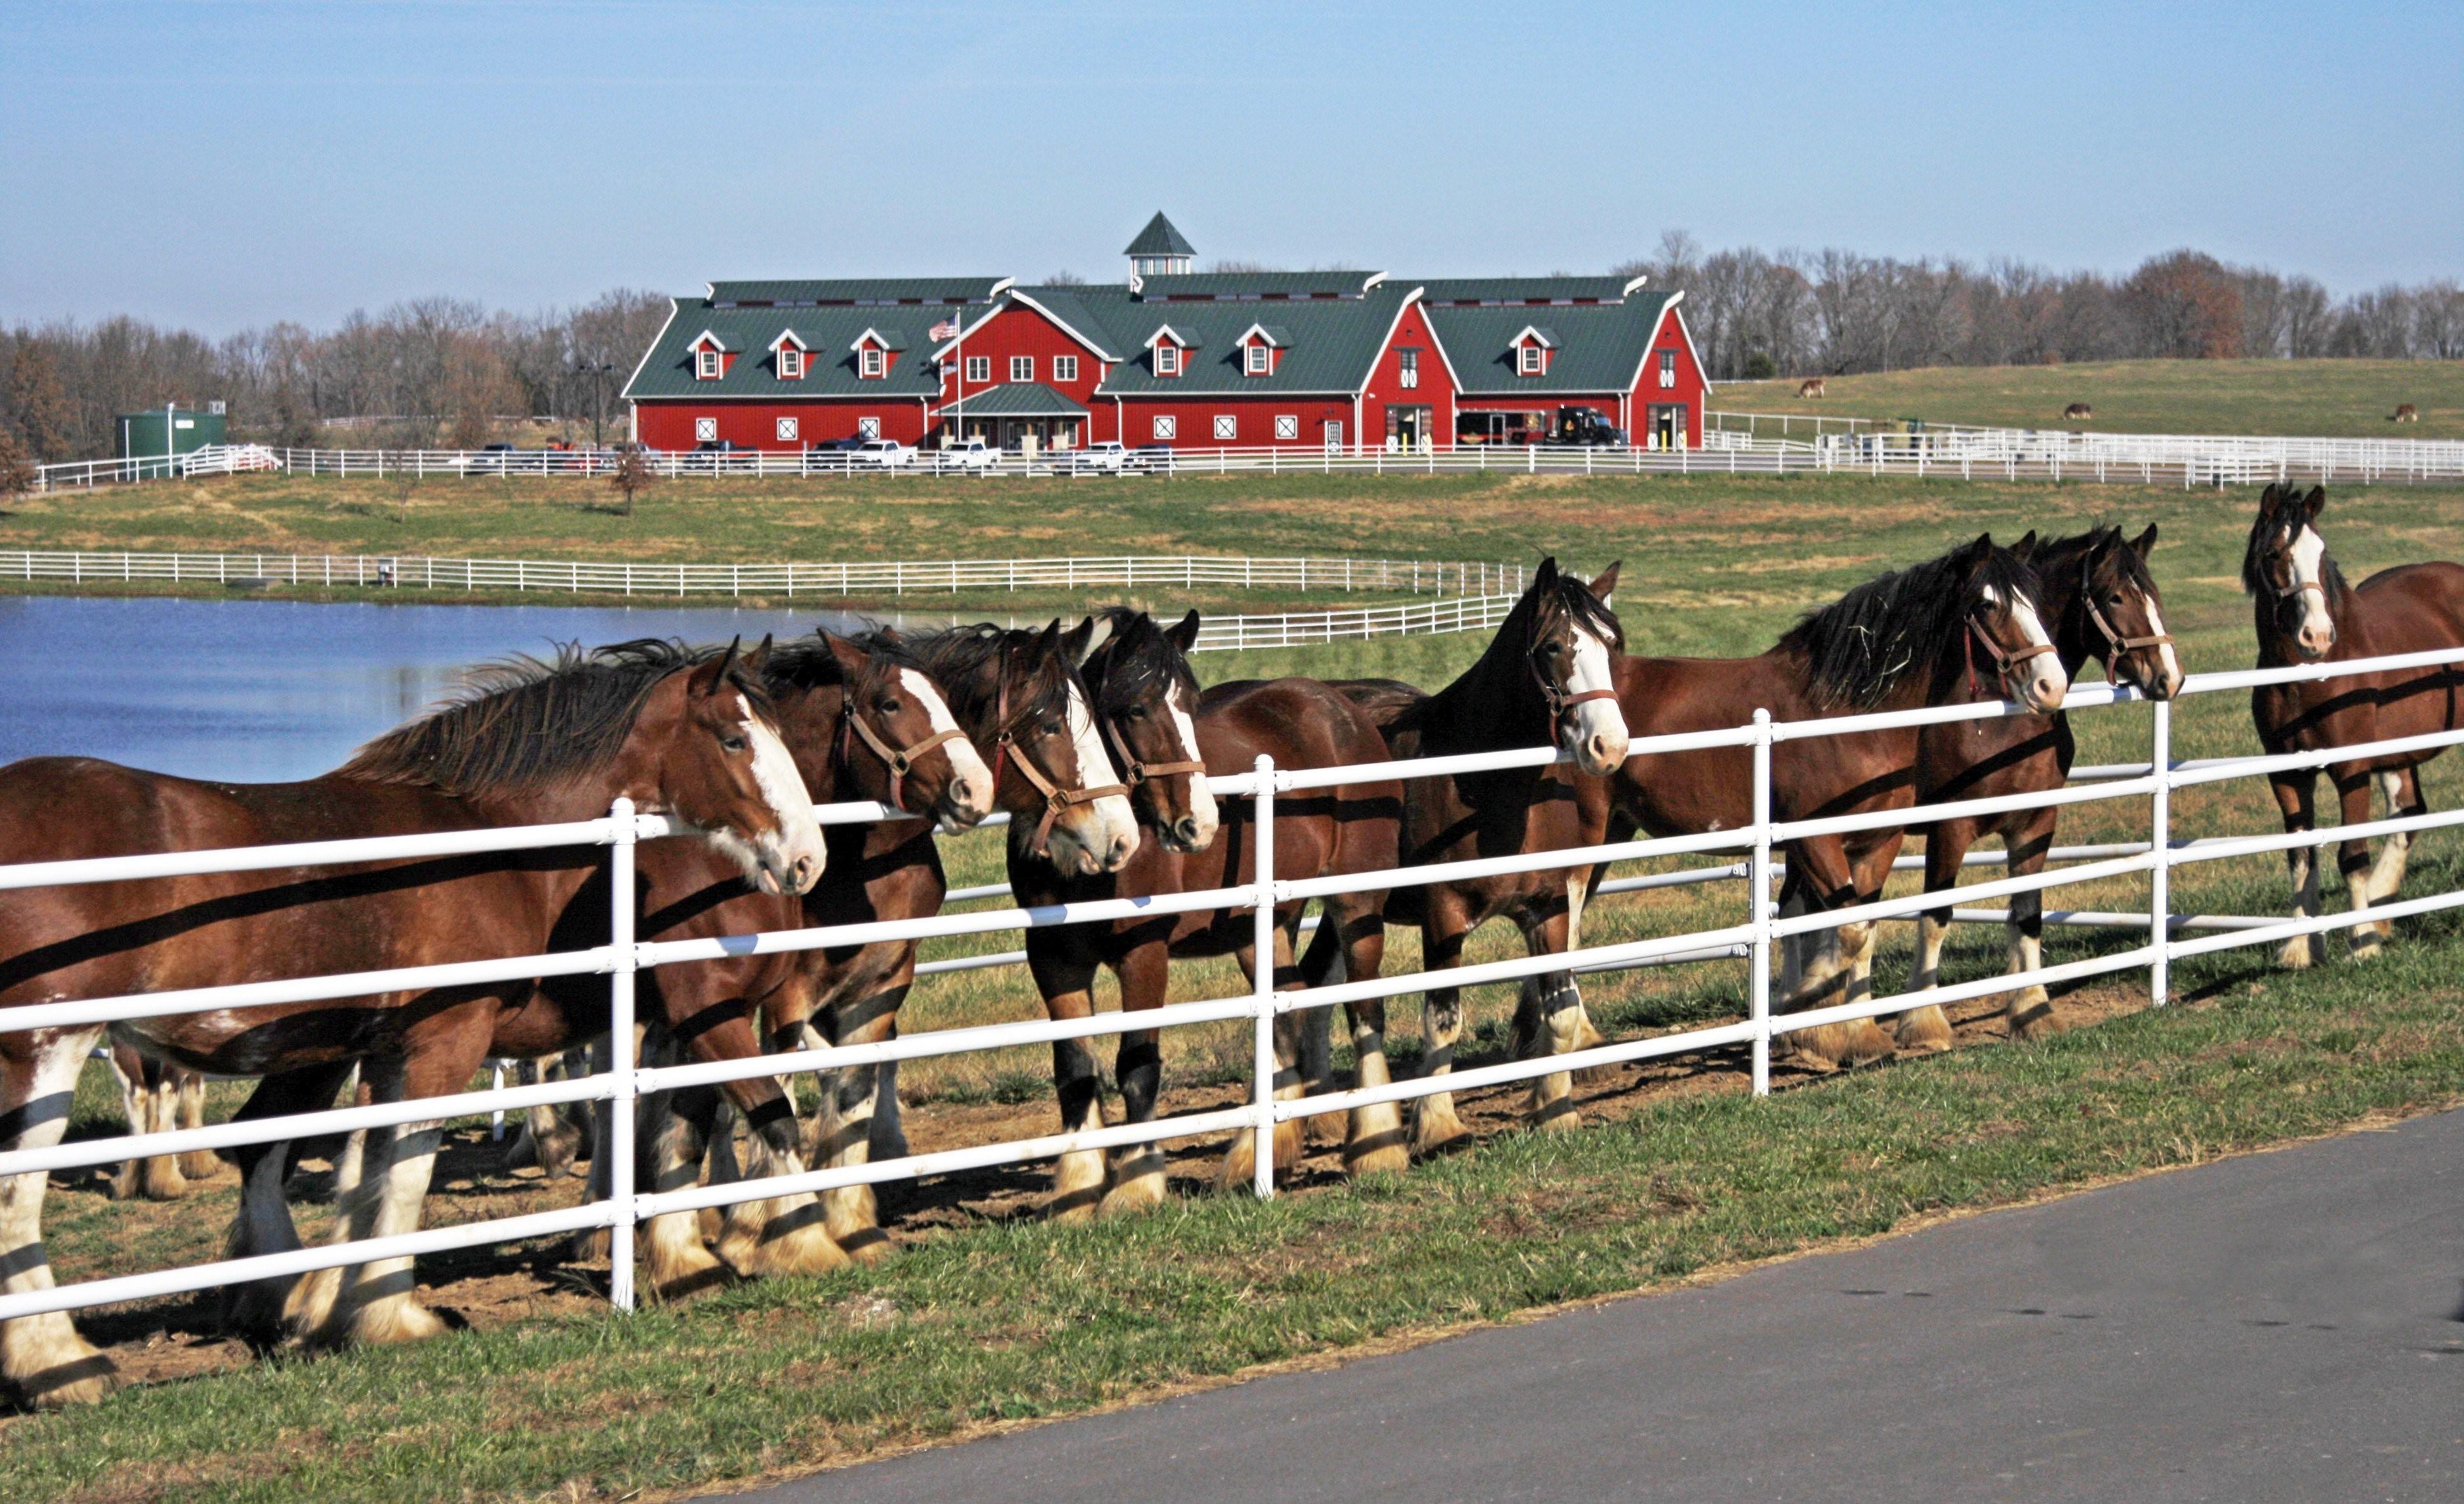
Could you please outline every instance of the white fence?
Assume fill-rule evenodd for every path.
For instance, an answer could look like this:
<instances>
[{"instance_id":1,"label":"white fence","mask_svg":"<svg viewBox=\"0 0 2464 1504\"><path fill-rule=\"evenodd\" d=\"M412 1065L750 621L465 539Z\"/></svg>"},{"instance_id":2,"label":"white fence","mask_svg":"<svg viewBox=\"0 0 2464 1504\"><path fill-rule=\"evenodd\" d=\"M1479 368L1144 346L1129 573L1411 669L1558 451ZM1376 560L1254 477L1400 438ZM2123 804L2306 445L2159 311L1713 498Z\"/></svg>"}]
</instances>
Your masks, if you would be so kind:
<instances>
[{"instance_id":1,"label":"white fence","mask_svg":"<svg viewBox=\"0 0 2464 1504\"><path fill-rule=\"evenodd\" d=\"M661 453L647 457L651 473L662 477L862 476L885 478L947 476L1101 479L1240 474L1402 475L1516 474L1571 476L1859 474L1920 477L1995 476L2008 479L2133 481L2185 486L2260 483L2303 478L2352 484L2436 482L2464 478L2464 441L2203 437L1944 428L1909 433L1870 427L1804 439L1763 437L1749 429L1762 415L1711 413L1706 421L1746 420L1749 431L1706 426L1703 448L1464 445L1443 449L1192 448L1107 469L1070 452L1004 455L979 468L945 468L929 450L895 467L864 464L840 452ZM280 451L245 447L235 450L182 458L167 476L164 459L42 467L37 490L55 491L106 483L269 468L304 476L444 477L495 476L606 476L617 463L613 451Z\"/></svg>"},{"instance_id":2,"label":"white fence","mask_svg":"<svg viewBox=\"0 0 2464 1504\"><path fill-rule=\"evenodd\" d=\"M583 1101L613 1103L608 1198L567 1208L0 1295L0 1319L164 1295L339 1266L604 1228L613 1235L615 1304L634 1303L633 1227L651 1215L1273 1125L1281 1121L1640 1059L1741 1046L1750 1051L1752 1091L1768 1093L1772 1041L1804 1028L2143 968L2157 1005L2167 1002L2168 964L2182 958L2464 906L2464 891L2429 895L2350 913L2287 920L2212 917L2215 933L2179 935L2201 920L2170 912L2169 875L2176 867L2464 824L2464 808L2310 831L2175 842L2169 795L2184 786L2464 742L2464 732L2438 733L2313 753L2174 762L2170 705L2154 704L2149 763L2088 769L2064 790L1785 822L1771 819L1771 747L1781 741L2023 714L2012 705L1966 705L1777 724L1759 712L1748 726L1636 741L1635 755L1727 746L1751 748L1755 820L1737 830L1295 881L1273 877L1276 799L1354 781L1547 765L1560 757L1551 748L1329 769L1279 769L1263 757L1251 773L1210 781L1219 799L1251 799L1257 829L1250 880L1222 890L674 941L634 939L634 843L672 831L621 803L605 818L560 826L0 867L0 889L585 844L608 845L612 897L609 944L539 956L24 1006L0 1013L0 1029L30 1029L537 977L600 974L609 977L612 1069L582 1079L0 1153L0 1175L45 1173L126 1160ZM1278 993L1267 966L1245 993L1141 1011L912 1033L883 1043L647 1069L632 1054L637 972L754 953L998 933L1195 911L1251 910L1262 955L1270 955L1273 905L1357 890L1642 859L1740 852L1750 901L1742 922L1714 929ZM643 1093L1242 1018L1254 1023L1255 1072L1246 1102L1163 1119L664 1192L640 1189L632 1158L633 1104ZM1967 903L2143 874L2150 879L2149 908L2092 919L2146 932L2146 941L2114 953L1939 987L1777 1015L1771 1010L1773 942L1847 922L1903 918L1943 903L1943 895L1916 895L1784 919L1772 906L1773 845L1821 833L1919 826L1939 818L2036 806L2145 800L2148 841L2069 852L2079 860L2059 870L1959 888ZM1749 1011L1740 1021L1297 1099L1275 1100L1271 1029L1278 1014L1427 989L1508 982L1559 970L1599 971L1741 957L1749 960ZM2184 696L2464 661L2464 650L2282 669L2197 675ZM2077 687L2067 706L2082 710L2139 698L2127 688ZM1272 1132L1257 1133L1257 1193L1272 1194ZM830 824L881 819L877 805L828 808Z\"/></svg>"}]
</instances>

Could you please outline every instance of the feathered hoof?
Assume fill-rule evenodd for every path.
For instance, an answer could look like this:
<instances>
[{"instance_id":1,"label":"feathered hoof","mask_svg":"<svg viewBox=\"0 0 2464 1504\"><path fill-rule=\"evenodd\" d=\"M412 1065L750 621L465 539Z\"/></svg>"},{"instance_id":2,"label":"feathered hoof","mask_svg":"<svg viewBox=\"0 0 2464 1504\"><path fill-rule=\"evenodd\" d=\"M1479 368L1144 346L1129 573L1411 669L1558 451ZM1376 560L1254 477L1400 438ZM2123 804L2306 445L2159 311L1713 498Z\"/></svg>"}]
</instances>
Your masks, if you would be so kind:
<instances>
[{"instance_id":1,"label":"feathered hoof","mask_svg":"<svg viewBox=\"0 0 2464 1504\"><path fill-rule=\"evenodd\" d=\"M612 1235L607 1228L587 1228L575 1232L569 1242L567 1257L570 1262L588 1263L605 1260L611 1256Z\"/></svg>"},{"instance_id":2,"label":"feathered hoof","mask_svg":"<svg viewBox=\"0 0 2464 1504\"><path fill-rule=\"evenodd\" d=\"M281 1337L300 1275L287 1278L267 1279L224 1288L219 1306L219 1323L225 1333L247 1339L270 1342Z\"/></svg>"},{"instance_id":3,"label":"feathered hoof","mask_svg":"<svg viewBox=\"0 0 2464 1504\"><path fill-rule=\"evenodd\" d=\"M798 1225L793 1213L762 1224L731 1223L715 1252L742 1279L826 1274L847 1267L850 1256L828 1237L817 1214Z\"/></svg>"},{"instance_id":4,"label":"feathered hoof","mask_svg":"<svg viewBox=\"0 0 2464 1504\"><path fill-rule=\"evenodd\" d=\"M834 1240L849 1262L866 1266L877 1266L895 1256L899 1248L886 1231L877 1226L869 1226L853 1230L843 1240Z\"/></svg>"},{"instance_id":5,"label":"feathered hoof","mask_svg":"<svg viewBox=\"0 0 2464 1504\"><path fill-rule=\"evenodd\" d=\"M2278 963L2284 967L2297 970L2307 969L2313 965L2316 959L2312 936L2297 936L2285 943L2278 953Z\"/></svg>"},{"instance_id":6,"label":"feathered hoof","mask_svg":"<svg viewBox=\"0 0 2464 1504\"><path fill-rule=\"evenodd\" d=\"M1409 1167L1411 1154L1397 1105L1389 1101L1357 1110L1351 1115L1343 1155L1344 1172L1349 1179L1378 1173L1400 1173Z\"/></svg>"},{"instance_id":7,"label":"feathered hoof","mask_svg":"<svg viewBox=\"0 0 2464 1504\"><path fill-rule=\"evenodd\" d=\"M871 1185L855 1185L823 1193L823 1201L825 1210L825 1229L832 1240L852 1252L855 1243L879 1230L878 1205Z\"/></svg>"},{"instance_id":8,"label":"feathered hoof","mask_svg":"<svg viewBox=\"0 0 2464 1504\"><path fill-rule=\"evenodd\" d=\"M1045 1214L1048 1220L1067 1222L1091 1221L1107 1191L1109 1177L1102 1150L1086 1150L1062 1155L1055 1166L1052 1194L1045 1204Z\"/></svg>"},{"instance_id":9,"label":"feathered hoof","mask_svg":"<svg viewBox=\"0 0 2464 1504\"><path fill-rule=\"evenodd\" d=\"M1571 1091L1543 1095L1536 1091L1528 1103L1524 1117L1524 1126L1534 1131L1570 1131L1580 1127L1579 1114Z\"/></svg>"},{"instance_id":10,"label":"feathered hoof","mask_svg":"<svg viewBox=\"0 0 2464 1504\"><path fill-rule=\"evenodd\" d=\"M2008 1020L2013 1039L2033 1041L2044 1039L2064 1031L2065 1026L2050 1001L2039 989L2033 999L2023 998L2013 1005Z\"/></svg>"},{"instance_id":11,"label":"feathered hoof","mask_svg":"<svg viewBox=\"0 0 2464 1504\"><path fill-rule=\"evenodd\" d=\"M1 1388L11 1392L28 1408L54 1410L99 1403L124 1382L113 1360L78 1335L65 1313L52 1313L20 1320L33 1334L9 1346Z\"/></svg>"},{"instance_id":12,"label":"feathered hoof","mask_svg":"<svg viewBox=\"0 0 2464 1504\"><path fill-rule=\"evenodd\" d=\"M1116 1167L1111 1182L1097 1208L1097 1216L1102 1219L1147 1213L1163 1205L1170 1198L1164 1162L1160 1155L1150 1154Z\"/></svg>"},{"instance_id":13,"label":"feathered hoof","mask_svg":"<svg viewBox=\"0 0 2464 1504\"><path fill-rule=\"evenodd\" d=\"M145 1160L141 1178L141 1187L143 1200L165 1202L184 1199L191 1187L174 1157L164 1156Z\"/></svg>"},{"instance_id":14,"label":"feathered hoof","mask_svg":"<svg viewBox=\"0 0 2464 1504\"><path fill-rule=\"evenodd\" d=\"M2355 962L2366 962L2376 959L2381 951L2384 940L2377 925L2367 925L2351 930L2348 944L2348 957Z\"/></svg>"},{"instance_id":15,"label":"feathered hoof","mask_svg":"<svg viewBox=\"0 0 2464 1504\"><path fill-rule=\"evenodd\" d=\"M221 1173L225 1161L217 1155L209 1151L192 1151L176 1157L177 1165L181 1173L190 1182L203 1182L212 1180Z\"/></svg>"},{"instance_id":16,"label":"feathered hoof","mask_svg":"<svg viewBox=\"0 0 2464 1504\"><path fill-rule=\"evenodd\" d=\"M733 1271L696 1239L653 1256L649 1279L645 1280L645 1289L653 1303L679 1304L696 1296L729 1287L737 1282Z\"/></svg>"},{"instance_id":17,"label":"feathered hoof","mask_svg":"<svg viewBox=\"0 0 2464 1504\"><path fill-rule=\"evenodd\" d=\"M1247 1190L1254 1185L1256 1170L1254 1132L1243 1131L1232 1144L1219 1169L1218 1185L1220 1190L1229 1192ZM1304 1137L1300 1120L1288 1120L1275 1124L1273 1145L1275 1179L1278 1183L1287 1179L1304 1152Z\"/></svg>"},{"instance_id":18,"label":"feathered hoof","mask_svg":"<svg viewBox=\"0 0 2464 1504\"><path fill-rule=\"evenodd\" d=\"M1415 1158L1425 1159L1452 1152L1468 1145L1472 1137L1450 1104L1438 1107L1430 1106L1432 1099L1424 1098L1413 1117L1411 1152Z\"/></svg>"},{"instance_id":19,"label":"feathered hoof","mask_svg":"<svg viewBox=\"0 0 2464 1504\"><path fill-rule=\"evenodd\" d=\"M409 1295L385 1297L357 1310L350 1318L344 1339L355 1345L385 1346L424 1340L444 1334L449 1328L440 1316Z\"/></svg>"},{"instance_id":20,"label":"feathered hoof","mask_svg":"<svg viewBox=\"0 0 2464 1504\"><path fill-rule=\"evenodd\" d=\"M1945 1015L1939 1006L1927 1006L1901 1016L1896 1032L1896 1048L1899 1053L1917 1056L1947 1051L1954 1046L1953 1034Z\"/></svg>"}]
</instances>

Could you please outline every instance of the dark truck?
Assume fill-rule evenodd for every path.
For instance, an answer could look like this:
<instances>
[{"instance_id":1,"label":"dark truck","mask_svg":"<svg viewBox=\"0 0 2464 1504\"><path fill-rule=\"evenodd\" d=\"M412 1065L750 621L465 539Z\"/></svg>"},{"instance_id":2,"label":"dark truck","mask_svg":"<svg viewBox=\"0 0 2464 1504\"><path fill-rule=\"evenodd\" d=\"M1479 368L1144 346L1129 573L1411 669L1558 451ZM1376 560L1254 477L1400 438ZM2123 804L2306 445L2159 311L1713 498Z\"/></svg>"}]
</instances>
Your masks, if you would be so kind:
<instances>
[{"instance_id":1,"label":"dark truck","mask_svg":"<svg viewBox=\"0 0 2464 1504\"><path fill-rule=\"evenodd\" d=\"M1557 409L1548 443L1584 447L1620 447L1629 442L1626 431L1612 425L1598 409L1586 406L1565 406Z\"/></svg>"}]
</instances>

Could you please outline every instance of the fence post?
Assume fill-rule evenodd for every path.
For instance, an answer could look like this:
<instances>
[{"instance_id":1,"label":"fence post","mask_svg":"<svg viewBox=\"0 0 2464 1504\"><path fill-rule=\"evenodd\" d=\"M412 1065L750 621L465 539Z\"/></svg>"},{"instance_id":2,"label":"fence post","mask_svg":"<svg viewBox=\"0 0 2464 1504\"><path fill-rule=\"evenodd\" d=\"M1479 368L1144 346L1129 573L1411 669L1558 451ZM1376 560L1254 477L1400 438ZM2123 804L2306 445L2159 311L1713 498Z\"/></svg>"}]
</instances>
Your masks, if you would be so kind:
<instances>
[{"instance_id":1,"label":"fence post","mask_svg":"<svg viewBox=\"0 0 2464 1504\"><path fill-rule=\"evenodd\" d=\"M2170 702L2161 699L2154 702L2151 734L2151 764L2156 785L2151 797L2150 840L2154 861L2150 871L2151 892L2151 936L2155 951L2150 965L2151 1005L2162 1007L2168 1002L2169 872Z\"/></svg>"},{"instance_id":2,"label":"fence post","mask_svg":"<svg viewBox=\"0 0 2464 1504\"><path fill-rule=\"evenodd\" d=\"M1756 1096L1769 1095L1771 1035L1770 1008L1771 924L1771 765L1772 739L1771 716L1767 709L1758 708L1753 715L1752 773L1752 803L1754 832L1749 866L1749 888L1750 914L1749 1006L1756 1031L1751 1046L1751 1091Z\"/></svg>"},{"instance_id":3,"label":"fence post","mask_svg":"<svg viewBox=\"0 0 2464 1504\"><path fill-rule=\"evenodd\" d=\"M620 795L611 805L610 897L610 1068L615 1086L605 1106L610 1114L608 1184L612 1215L610 1228L611 1303L620 1310L634 1309L634 1145L637 1097L634 1026L637 954L634 947L635 844L638 835L632 801Z\"/></svg>"},{"instance_id":4,"label":"fence post","mask_svg":"<svg viewBox=\"0 0 2464 1504\"><path fill-rule=\"evenodd\" d=\"M1253 1109L1255 1117L1254 1191L1263 1200L1274 1195L1275 989L1274 818L1274 763L1270 755L1261 754L1253 764L1256 785L1254 807L1253 1025Z\"/></svg>"}]
</instances>

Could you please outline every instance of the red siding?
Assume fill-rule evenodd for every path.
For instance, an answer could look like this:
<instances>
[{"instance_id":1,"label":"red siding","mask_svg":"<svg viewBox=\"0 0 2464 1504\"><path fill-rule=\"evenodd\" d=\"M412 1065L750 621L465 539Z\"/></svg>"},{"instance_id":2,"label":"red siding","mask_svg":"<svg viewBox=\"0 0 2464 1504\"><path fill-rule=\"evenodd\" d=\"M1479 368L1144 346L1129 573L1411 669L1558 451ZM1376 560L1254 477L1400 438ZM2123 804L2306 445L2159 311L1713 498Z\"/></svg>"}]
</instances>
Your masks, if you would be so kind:
<instances>
[{"instance_id":1,"label":"red siding","mask_svg":"<svg viewBox=\"0 0 2464 1504\"><path fill-rule=\"evenodd\" d=\"M1387 431L1386 409L1391 406L1429 408L1429 437L1436 447L1449 447L1453 439L1456 398L1439 346L1429 328L1425 310L1416 301L1404 309L1376 362L1367 383L1362 405L1362 432L1356 440L1374 446L1382 445ZM1407 347L1418 349L1419 387L1408 391L1402 387L1400 350Z\"/></svg>"},{"instance_id":2,"label":"red siding","mask_svg":"<svg viewBox=\"0 0 2464 1504\"><path fill-rule=\"evenodd\" d=\"M1267 447L1323 450L1325 421L1341 422L1347 447L1357 440L1353 401L1348 397L1229 393L1190 395L1131 396L1119 400L1125 432L1117 436L1131 447L1155 442L1170 442L1179 451ZM1095 403L1097 439L1114 437L1113 398L1101 398ZM1299 418L1298 437L1279 441L1274 435L1274 419L1281 414ZM1213 419L1225 413L1235 417L1237 435L1227 440L1214 437ZM1177 424L1177 437L1161 441L1154 436L1153 418L1169 415Z\"/></svg>"},{"instance_id":3,"label":"red siding","mask_svg":"<svg viewBox=\"0 0 2464 1504\"><path fill-rule=\"evenodd\" d=\"M1020 303L1009 303L986 322L967 333L961 352L966 359L989 358L990 382L963 382L963 365L954 364L941 379L943 403L957 399L961 384L969 396L1008 382L1009 362L1015 355L1034 358L1034 380L1058 391L1089 409L1095 441L1110 437L1103 409L1110 410L1110 402L1098 403L1093 394L1104 367L1092 351L1036 310ZM1053 378L1053 358L1071 355L1079 360L1078 377L1066 383Z\"/></svg>"},{"instance_id":4,"label":"red siding","mask_svg":"<svg viewBox=\"0 0 2464 1504\"><path fill-rule=\"evenodd\" d=\"M1639 445L1644 442L1643 429L1650 405L1679 403L1686 404L1686 446L1697 450L1703 445L1705 391L1704 380L1685 334L1681 306L1670 306L1663 314L1631 398L1629 421L1620 421ZM1666 388L1660 386L1661 355L1672 351L1676 360L1675 385Z\"/></svg>"},{"instance_id":5,"label":"red siding","mask_svg":"<svg viewBox=\"0 0 2464 1504\"><path fill-rule=\"evenodd\" d=\"M879 397L825 398L776 402L719 401L698 402L689 399L644 399L638 402L638 441L654 450L679 452L696 448L695 420L706 416L717 421L716 438L746 448L795 453L814 443L855 437L860 417L879 417L881 437L920 445L926 433L921 398L885 394ZM798 438L782 441L776 436L776 421L784 415L798 418Z\"/></svg>"}]
</instances>

